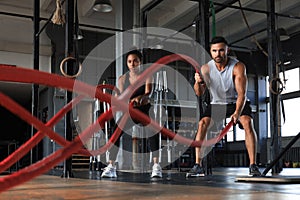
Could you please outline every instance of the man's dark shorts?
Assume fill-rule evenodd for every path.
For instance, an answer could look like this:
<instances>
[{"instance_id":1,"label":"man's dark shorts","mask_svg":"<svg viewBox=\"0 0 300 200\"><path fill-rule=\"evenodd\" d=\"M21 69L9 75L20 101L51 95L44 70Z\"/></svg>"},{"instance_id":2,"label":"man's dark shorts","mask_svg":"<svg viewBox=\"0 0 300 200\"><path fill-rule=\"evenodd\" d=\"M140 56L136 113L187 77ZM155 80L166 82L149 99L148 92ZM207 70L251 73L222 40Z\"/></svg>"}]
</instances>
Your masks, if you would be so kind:
<instances>
[{"instance_id":1,"label":"man's dark shorts","mask_svg":"<svg viewBox=\"0 0 300 200\"><path fill-rule=\"evenodd\" d=\"M232 104L228 104L224 105L220 104L209 104L201 117L209 117L213 119L215 121L224 120L224 119L229 117L234 113L236 108L236 104L234 103ZM250 105L250 101L247 101L242 111L241 116L246 115L251 117L252 119L252 111Z\"/></svg>"}]
</instances>

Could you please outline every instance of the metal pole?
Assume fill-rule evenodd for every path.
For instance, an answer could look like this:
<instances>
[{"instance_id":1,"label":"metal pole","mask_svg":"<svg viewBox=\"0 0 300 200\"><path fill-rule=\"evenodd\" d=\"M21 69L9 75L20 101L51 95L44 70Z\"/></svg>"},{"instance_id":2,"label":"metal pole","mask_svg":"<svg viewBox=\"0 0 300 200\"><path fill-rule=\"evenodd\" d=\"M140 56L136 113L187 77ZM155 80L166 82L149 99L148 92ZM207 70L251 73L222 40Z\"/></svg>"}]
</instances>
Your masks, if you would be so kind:
<instances>
[{"instance_id":1,"label":"metal pole","mask_svg":"<svg viewBox=\"0 0 300 200\"><path fill-rule=\"evenodd\" d=\"M278 162L282 157L292 146L300 137L300 131L286 146L278 156L277 158L272 161L264 171L263 170L262 176L265 176L271 168L273 168Z\"/></svg>"},{"instance_id":2,"label":"metal pole","mask_svg":"<svg viewBox=\"0 0 300 200\"><path fill-rule=\"evenodd\" d=\"M66 9L66 29L65 48L65 56L67 57L72 55L73 51L74 31L73 32L74 22L74 0L66 0L65 11ZM65 139L69 141L73 139L72 127L71 126L72 114L73 113L69 112L66 114L65 123ZM64 161L64 169L63 174L62 176L66 178L73 177L72 168L72 156ZM74 67L73 62L66 62L67 72L69 74L74 74ZM72 99L72 92L66 91L66 100L65 104L69 103Z\"/></svg>"},{"instance_id":3,"label":"metal pole","mask_svg":"<svg viewBox=\"0 0 300 200\"><path fill-rule=\"evenodd\" d=\"M199 20L196 21L196 41L199 42L209 53L209 4L210 6L209 0L199 0L199 14L200 12ZM201 97L198 97L198 104L200 116L198 117L200 121L202 115L203 115L204 110L203 109L203 103L205 98ZM208 160L209 160L206 156L203 160L205 164L204 163L205 170L207 174L210 174L211 170L207 169L209 168ZM200 59L205 61L205 57L204 57ZM201 55L205 56L203 53L202 55L199 51L199 55Z\"/></svg>"},{"instance_id":4,"label":"metal pole","mask_svg":"<svg viewBox=\"0 0 300 200\"><path fill-rule=\"evenodd\" d=\"M279 77L278 70L276 64L276 41L275 18L275 0L268 0L267 3L268 13L267 17L268 49L268 71L269 79L271 80ZM270 92L270 119L271 141L270 147L271 151L271 160L275 159L278 155L281 147L280 142L280 135L281 135L279 123L278 104L279 103L278 98L278 94L273 94L275 93ZM273 166L272 173L276 174L280 172L280 167L278 163ZM278 91L276 83L270 83L274 91Z\"/></svg>"},{"instance_id":5,"label":"metal pole","mask_svg":"<svg viewBox=\"0 0 300 200\"><path fill-rule=\"evenodd\" d=\"M34 23L34 33L33 37L34 49L34 59L33 57L34 70L39 70L39 35L36 34L39 32L40 20L40 0L34 0L34 19L33 17ZM32 115L36 117L38 116L39 95L39 85L35 84L33 84L32 87ZM34 161L38 160L38 147L37 145L34 149L36 150L34 153L32 149L30 152L30 163L31 165ZM36 131L36 130L32 125L31 128L31 137L33 137L33 136Z\"/></svg>"}]
</instances>

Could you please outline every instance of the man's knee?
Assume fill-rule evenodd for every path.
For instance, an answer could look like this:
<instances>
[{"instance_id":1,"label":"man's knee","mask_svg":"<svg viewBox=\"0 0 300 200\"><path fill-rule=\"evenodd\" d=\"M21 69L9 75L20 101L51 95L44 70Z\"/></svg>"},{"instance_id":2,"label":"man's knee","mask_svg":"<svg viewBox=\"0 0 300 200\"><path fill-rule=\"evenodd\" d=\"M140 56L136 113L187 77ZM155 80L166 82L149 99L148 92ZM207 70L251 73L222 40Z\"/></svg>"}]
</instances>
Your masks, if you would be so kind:
<instances>
[{"instance_id":1,"label":"man's knee","mask_svg":"<svg viewBox=\"0 0 300 200\"><path fill-rule=\"evenodd\" d=\"M252 130L253 129L253 125L252 118L248 116L241 116L239 121L238 124L240 128L246 130L244 131L248 130Z\"/></svg>"}]
</instances>

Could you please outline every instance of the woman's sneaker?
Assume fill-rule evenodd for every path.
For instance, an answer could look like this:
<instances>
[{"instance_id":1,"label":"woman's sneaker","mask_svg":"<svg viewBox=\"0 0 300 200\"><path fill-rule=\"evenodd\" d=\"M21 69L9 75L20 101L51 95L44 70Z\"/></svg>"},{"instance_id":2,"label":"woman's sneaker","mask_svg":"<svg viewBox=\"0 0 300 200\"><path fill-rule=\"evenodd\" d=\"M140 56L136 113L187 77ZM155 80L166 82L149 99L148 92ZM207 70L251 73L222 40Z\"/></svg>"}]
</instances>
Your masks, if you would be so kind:
<instances>
[{"instance_id":1,"label":"woman's sneaker","mask_svg":"<svg viewBox=\"0 0 300 200\"><path fill-rule=\"evenodd\" d=\"M116 178L117 176L116 171L116 167L111 164L110 164L106 167L105 167L101 175L102 178Z\"/></svg>"},{"instance_id":2,"label":"woman's sneaker","mask_svg":"<svg viewBox=\"0 0 300 200\"><path fill-rule=\"evenodd\" d=\"M205 176L205 172L204 168L199 165L200 164L195 164L191 170L186 174L186 177L199 177L203 176L201 177Z\"/></svg>"},{"instance_id":3,"label":"woman's sneaker","mask_svg":"<svg viewBox=\"0 0 300 200\"><path fill-rule=\"evenodd\" d=\"M151 178L162 178L162 169L160 165L156 163L155 163L152 168L152 171Z\"/></svg>"},{"instance_id":4,"label":"woman's sneaker","mask_svg":"<svg viewBox=\"0 0 300 200\"><path fill-rule=\"evenodd\" d=\"M261 176L261 174L257 165L255 164L251 164L249 168L249 176Z\"/></svg>"}]
</instances>

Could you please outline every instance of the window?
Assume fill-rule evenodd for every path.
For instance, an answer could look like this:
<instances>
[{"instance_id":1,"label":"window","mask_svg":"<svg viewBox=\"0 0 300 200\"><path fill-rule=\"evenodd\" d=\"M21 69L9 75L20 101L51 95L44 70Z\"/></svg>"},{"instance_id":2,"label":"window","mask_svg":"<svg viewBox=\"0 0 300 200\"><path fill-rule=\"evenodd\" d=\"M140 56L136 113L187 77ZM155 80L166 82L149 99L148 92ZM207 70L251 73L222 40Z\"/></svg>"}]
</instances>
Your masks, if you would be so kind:
<instances>
[{"instance_id":1,"label":"window","mask_svg":"<svg viewBox=\"0 0 300 200\"><path fill-rule=\"evenodd\" d=\"M227 142L241 141L245 140L245 133L243 129L240 129L238 125L235 126L235 132L233 128L234 127L231 127L227 134ZM228 118L227 117L226 122L229 122L230 120L230 118Z\"/></svg>"},{"instance_id":2,"label":"window","mask_svg":"<svg viewBox=\"0 0 300 200\"><path fill-rule=\"evenodd\" d=\"M227 136L227 142L241 141L245 140L245 132L242 128L241 130L237 124L235 127L235 132L233 131L233 127L228 131Z\"/></svg>"},{"instance_id":3,"label":"window","mask_svg":"<svg viewBox=\"0 0 300 200\"><path fill-rule=\"evenodd\" d=\"M281 125L282 129L281 133L282 137L294 136L298 134L300 131L300 126L298 117L298 113L300 113L300 108L297 106L300 105L300 98L294 98L292 99L285 100L283 101L286 119L284 123L284 121L282 115L281 118ZM285 87L282 93L283 94L285 94L298 91L300 90L300 72L299 68L295 68L290 70L285 71L285 76L286 82L284 83ZM241 141L245 140L245 132L237 126L236 125L236 129L235 133L232 128L230 130L227 134L227 141L230 142L237 141ZM269 127L268 128L268 137L272 136L271 135L270 127L270 123L268 123ZM267 95L269 98L269 85L267 81ZM284 78L283 77L283 73L280 73L280 78L283 82ZM268 119L270 119L270 113L268 110ZM267 80L269 80L269 77L267 77ZM226 120L229 121L229 119ZM269 105L268 108L269 110Z\"/></svg>"},{"instance_id":4,"label":"window","mask_svg":"<svg viewBox=\"0 0 300 200\"><path fill-rule=\"evenodd\" d=\"M239 126L236 126L236 141L240 141L245 140L245 131L244 130L239 128Z\"/></svg>"},{"instance_id":5,"label":"window","mask_svg":"<svg viewBox=\"0 0 300 200\"><path fill-rule=\"evenodd\" d=\"M300 109L298 106L300 103L300 98L293 98L295 99L284 100L285 115L286 119L285 124L282 118L282 136L293 136L297 135L300 131L299 117Z\"/></svg>"},{"instance_id":6,"label":"window","mask_svg":"<svg viewBox=\"0 0 300 200\"><path fill-rule=\"evenodd\" d=\"M282 129L281 133L282 137L293 136L297 135L300 131L300 125L298 126L299 123L298 114L300 112L300 108L298 106L300 103L300 98L295 98L291 99L288 99L283 101L286 119L284 123L283 116L281 116L281 125ZM286 81L284 90L283 90L282 94L285 94L297 91L299 91L300 89L299 73L300 74L299 68L293 68L295 69L287 70L285 73L285 77L287 81ZM270 124L269 122L268 133L268 137L272 136L271 135L270 130ZM267 83L267 96L269 96L269 86ZM280 75L281 80L283 80L283 75L281 72ZM270 120L270 112L268 112L268 117Z\"/></svg>"},{"instance_id":7,"label":"window","mask_svg":"<svg viewBox=\"0 0 300 200\"><path fill-rule=\"evenodd\" d=\"M294 68L296 69L289 70L285 72L285 78L287 79L286 83L285 88L282 93L283 94L284 94L292 92L299 91L300 86L299 85L299 68ZM280 75L281 80L283 80L283 75L281 72Z\"/></svg>"}]
</instances>

